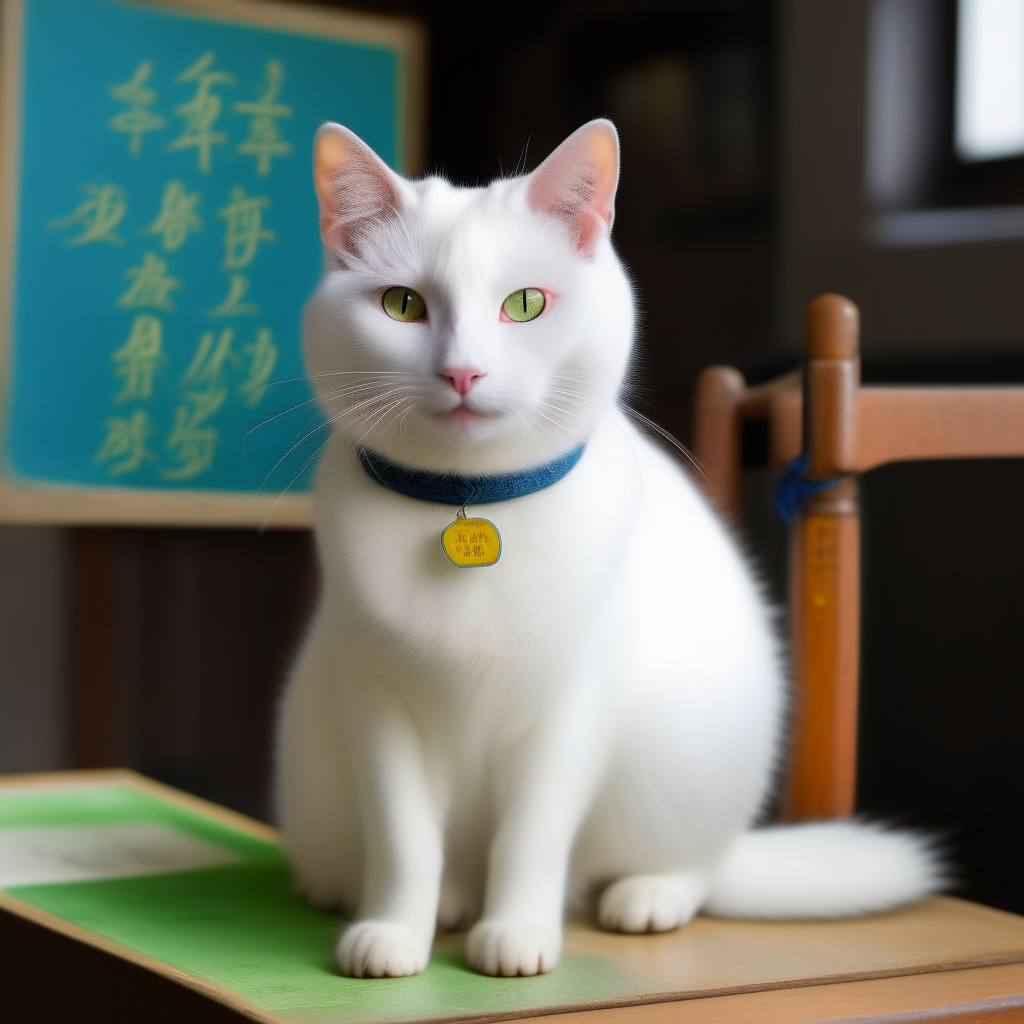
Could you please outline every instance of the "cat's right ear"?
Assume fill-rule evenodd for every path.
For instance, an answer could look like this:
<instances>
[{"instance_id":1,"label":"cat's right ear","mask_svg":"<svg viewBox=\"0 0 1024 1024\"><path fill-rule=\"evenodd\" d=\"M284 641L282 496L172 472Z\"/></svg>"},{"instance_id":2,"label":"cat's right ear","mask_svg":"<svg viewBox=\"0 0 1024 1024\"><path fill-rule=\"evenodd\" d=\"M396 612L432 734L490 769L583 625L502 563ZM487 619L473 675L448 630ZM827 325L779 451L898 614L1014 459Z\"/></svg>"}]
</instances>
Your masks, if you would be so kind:
<instances>
[{"instance_id":1,"label":"cat's right ear","mask_svg":"<svg viewBox=\"0 0 1024 1024\"><path fill-rule=\"evenodd\" d=\"M325 123L318 130L314 144L314 183L319 205L321 234L325 245L343 260L346 254L357 256L361 241L371 233L374 224L397 217L401 206L401 199L397 177L366 143L348 129L336 123Z\"/></svg>"}]
</instances>

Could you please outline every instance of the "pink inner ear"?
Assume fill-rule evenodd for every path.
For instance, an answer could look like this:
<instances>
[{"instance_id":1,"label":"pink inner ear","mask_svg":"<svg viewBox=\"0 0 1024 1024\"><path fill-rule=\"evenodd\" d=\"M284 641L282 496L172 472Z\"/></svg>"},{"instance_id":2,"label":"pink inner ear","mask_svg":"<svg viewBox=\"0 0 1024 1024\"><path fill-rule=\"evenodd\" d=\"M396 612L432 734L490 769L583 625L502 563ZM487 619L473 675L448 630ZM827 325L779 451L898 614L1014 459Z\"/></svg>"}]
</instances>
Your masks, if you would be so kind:
<instances>
[{"instance_id":1,"label":"pink inner ear","mask_svg":"<svg viewBox=\"0 0 1024 1024\"><path fill-rule=\"evenodd\" d=\"M336 125L324 125L317 134L314 157L314 180L320 208L320 229L325 244L343 259L345 254L357 255L375 223L393 218L399 212L400 196L392 173L364 142L348 130Z\"/></svg>"},{"instance_id":2,"label":"pink inner ear","mask_svg":"<svg viewBox=\"0 0 1024 1024\"><path fill-rule=\"evenodd\" d=\"M602 120L583 126L550 155L531 176L527 192L527 201L536 212L555 217L565 224L580 255L591 256L600 239L609 232L614 216L614 199L618 176L618 139L614 128L610 122Z\"/></svg>"}]
</instances>

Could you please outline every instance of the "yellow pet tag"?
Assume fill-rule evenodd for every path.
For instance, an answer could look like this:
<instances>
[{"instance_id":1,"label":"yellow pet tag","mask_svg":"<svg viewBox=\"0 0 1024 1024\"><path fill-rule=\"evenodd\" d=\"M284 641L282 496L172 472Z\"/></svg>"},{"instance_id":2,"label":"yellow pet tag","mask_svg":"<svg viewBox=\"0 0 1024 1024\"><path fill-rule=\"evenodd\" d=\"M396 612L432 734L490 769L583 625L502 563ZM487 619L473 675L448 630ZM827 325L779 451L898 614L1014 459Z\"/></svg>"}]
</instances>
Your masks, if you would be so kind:
<instances>
[{"instance_id":1,"label":"yellow pet tag","mask_svg":"<svg viewBox=\"0 0 1024 1024\"><path fill-rule=\"evenodd\" d=\"M442 548L449 561L455 566L460 568L490 566L497 562L501 553L501 539L497 527L489 521L481 518L466 518L464 507L457 514L456 520L441 533Z\"/></svg>"}]
</instances>

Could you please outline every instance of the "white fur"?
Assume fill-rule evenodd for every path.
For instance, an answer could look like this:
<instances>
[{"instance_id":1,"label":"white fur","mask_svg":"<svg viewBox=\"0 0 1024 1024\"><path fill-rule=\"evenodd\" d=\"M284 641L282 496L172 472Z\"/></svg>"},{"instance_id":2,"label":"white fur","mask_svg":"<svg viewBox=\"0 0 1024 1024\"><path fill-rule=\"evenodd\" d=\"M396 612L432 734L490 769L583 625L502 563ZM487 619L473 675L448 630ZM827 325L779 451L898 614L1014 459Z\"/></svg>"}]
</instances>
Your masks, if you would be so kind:
<instances>
[{"instance_id":1,"label":"white fur","mask_svg":"<svg viewBox=\"0 0 1024 1024\"><path fill-rule=\"evenodd\" d=\"M615 404L629 360L634 319L630 286L608 240L614 129L598 121L576 132L531 178L498 181L485 189L458 189L437 178L412 183L392 175L345 129L326 125L317 165L328 266L305 316L306 357L322 405L335 429L319 466L315 523L324 580L321 604L288 688L280 723L278 811L299 887L313 902L358 913L339 941L338 967L353 976L400 976L425 968L435 927L469 926L469 963L489 975L528 975L552 969L559 958L563 907L607 886L597 911L602 926L631 932L677 928L698 912L777 917L863 913L920 897L936 884L931 858L915 839L850 823L746 833L766 797L777 758L786 697L782 663L769 612L736 547L686 473L633 425ZM504 555L493 567L461 570L446 563L438 540L456 509L400 496L370 479L352 455L355 441L411 467L490 474L539 465L584 440L588 447L578 466L557 485L515 501L469 509L499 525ZM505 296L522 287L544 287L559 298L533 323L501 323L498 313ZM419 290L430 313L425 323L395 323L381 311L380 294L395 284ZM464 403L487 417L460 424L443 415L460 401L439 370L456 364L486 370ZM366 194L394 196L387 211L366 202Z\"/></svg>"},{"instance_id":2,"label":"white fur","mask_svg":"<svg viewBox=\"0 0 1024 1024\"><path fill-rule=\"evenodd\" d=\"M760 829L740 835L715 869L704 910L722 917L801 918L843 917L888 909L895 905L928 895L943 883L942 873L931 846L920 836L887 830L867 822L837 821Z\"/></svg>"}]
</instances>

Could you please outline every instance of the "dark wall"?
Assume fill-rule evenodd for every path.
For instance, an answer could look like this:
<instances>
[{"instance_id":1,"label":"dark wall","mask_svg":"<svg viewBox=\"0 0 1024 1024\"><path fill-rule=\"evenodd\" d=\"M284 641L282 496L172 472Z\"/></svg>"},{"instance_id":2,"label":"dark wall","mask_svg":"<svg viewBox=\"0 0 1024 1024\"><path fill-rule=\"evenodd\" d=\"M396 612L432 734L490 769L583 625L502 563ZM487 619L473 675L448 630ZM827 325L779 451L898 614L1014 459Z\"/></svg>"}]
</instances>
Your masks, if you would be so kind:
<instances>
[{"instance_id":1,"label":"dark wall","mask_svg":"<svg viewBox=\"0 0 1024 1024\"><path fill-rule=\"evenodd\" d=\"M1024 460L978 460L886 466L866 475L862 481L864 570L859 809L933 831L951 856L958 878L958 891L971 898L1024 913L1024 889L1019 852L1024 844L1024 776L1020 729L1024 708L1020 651L1024 542L1016 511L1024 502Z\"/></svg>"},{"instance_id":2,"label":"dark wall","mask_svg":"<svg viewBox=\"0 0 1024 1024\"><path fill-rule=\"evenodd\" d=\"M274 718L280 690L316 595L317 581L311 538L307 531L161 530L81 530L73 531L74 609L71 661L74 675L73 746L77 766L127 765L160 780L264 819L268 818Z\"/></svg>"}]
</instances>

